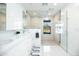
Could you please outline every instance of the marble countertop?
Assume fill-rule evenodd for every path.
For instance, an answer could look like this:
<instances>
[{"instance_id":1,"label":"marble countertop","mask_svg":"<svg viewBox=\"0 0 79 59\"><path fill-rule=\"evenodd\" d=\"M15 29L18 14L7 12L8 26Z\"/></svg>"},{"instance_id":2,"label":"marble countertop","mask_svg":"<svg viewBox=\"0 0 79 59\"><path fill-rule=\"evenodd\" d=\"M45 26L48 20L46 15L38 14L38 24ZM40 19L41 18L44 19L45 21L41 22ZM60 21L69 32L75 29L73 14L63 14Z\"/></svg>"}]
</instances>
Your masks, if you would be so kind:
<instances>
[{"instance_id":1,"label":"marble countertop","mask_svg":"<svg viewBox=\"0 0 79 59\"><path fill-rule=\"evenodd\" d=\"M32 44L31 41L32 37L31 39L30 34L29 35L27 31L25 34L21 34L13 37L12 39L6 40L2 40L2 43L0 40L1 44L0 42L0 49L1 47L0 51L0 55L5 53L9 50L17 46L23 42L26 41L26 43L29 43L31 45ZM30 47L29 49L31 49L31 46ZM28 46L25 47L28 48Z\"/></svg>"},{"instance_id":2,"label":"marble countertop","mask_svg":"<svg viewBox=\"0 0 79 59\"><path fill-rule=\"evenodd\" d=\"M26 29L27 30L21 31L21 33L17 35L16 34L14 34L15 31L13 32L12 33L10 32L10 33L8 33L10 36L6 36L7 34L5 35L5 37L4 37L5 39L2 40L0 39L0 55L8 52L10 49L12 49L22 43L22 42L26 41L26 43L28 43L28 45L26 45L26 48L31 49L32 46L33 44L34 39L36 39L34 35L35 35L35 32L39 32L39 33L42 33L40 32L40 29ZM39 39L41 39L41 35ZM41 41L41 40L38 40L38 41ZM8 39L7 37L9 37ZM0 35L2 35L0 34ZM4 35L4 34L3 34ZM11 35L10 34L11 34ZM3 37L2 37L3 38ZM36 41L36 40L35 40ZM39 43L39 42L38 42ZM41 43L40 43L41 44Z\"/></svg>"}]
</instances>

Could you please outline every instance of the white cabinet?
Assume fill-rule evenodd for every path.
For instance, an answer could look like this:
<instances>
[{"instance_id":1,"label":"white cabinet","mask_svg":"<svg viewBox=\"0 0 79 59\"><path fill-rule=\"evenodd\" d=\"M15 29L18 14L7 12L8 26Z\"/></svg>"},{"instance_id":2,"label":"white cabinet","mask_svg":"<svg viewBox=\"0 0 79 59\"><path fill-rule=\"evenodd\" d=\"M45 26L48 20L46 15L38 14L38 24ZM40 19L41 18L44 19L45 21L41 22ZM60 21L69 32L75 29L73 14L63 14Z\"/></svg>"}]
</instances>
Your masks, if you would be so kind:
<instances>
[{"instance_id":1,"label":"white cabinet","mask_svg":"<svg viewBox=\"0 0 79 59\"><path fill-rule=\"evenodd\" d=\"M23 18L22 13L22 8L20 4L12 3L7 3L6 14L6 30L13 30L22 29L22 22Z\"/></svg>"},{"instance_id":2,"label":"white cabinet","mask_svg":"<svg viewBox=\"0 0 79 59\"><path fill-rule=\"evenodd\" d=\"M21 35L14 36L14 38L12 38L13 40L14 41L7 45L4 45L2 50L2 52L3 50L2 55L7 56L30 56L32 52L35 54L36 52L36 50L37 47L40 51L39 54L41 55L41 33L40 29L26 29L25 32L20 34ZM37 34L35 33L39 33L39 35L35 35ZM34 49L35 51L33 51L31 50ZM34 48L32 47L36 47L36 48ZM37 36L37 38L35 37Z\"/></svg>"},{"instance_id":3,"label":"white cabinet","mask_svg":"<svg viewBox=\"0 0 79 59\"><path fill-rule=\"evenodd\" d=\"M67 10L68 12L68 52L72 55L74 55L79 56L79 6L75 6L71 5L72 6L69 6Z\"/></svg>"},{"instance_id":4,"label":"white cabinet","mask_svg":"<svg viewBox=\"0 0 79 59\"><path fill-rule=\"evenodd\" d=\"M3 4L5 3L0 3L0 31L7 30L13 30L22 29L22 25L23 15L22 11L23 9L20 4L13 3L9 3Z\"/></svg>"},{"instance_id":5,"label":"white cabinet","mask_svg":"<svg viewBox=\"0 0 79 59\"><path fill-rule=\"evenodd\" d=\"M11 49L11 51L10 49L6 55L9 56L26 56L30 54L30 52L28 48L27 46L26 48L27 42L25 41L21 43L20 43L16 46Z\"/></svg>"},{"instance_id":6,"label":"white cabinet","mask_svg":"<svg viewBox=\"0 0 79 59\"><path fill-rule=\"evenodd\" d=\"M41 52L41 30L39 29L32 29L30 30L32 39L32 45L31 56L38 56L42 55Z\"/></svg>"},{"instance_id":7,"label":"white cabinet","mask_svg":"<svg viewBox=\"0 0 79 59\"><path fill-rule=\"evenodd\" d=\"M31 42L31 38L29 38L29 36L28 35L25 36L28 36L28 37L25 37L17 39L17 41L13 43L9 49L5 52L5 56L29 56L31 51L32 43Z\"/></svg>"}]
</instances>

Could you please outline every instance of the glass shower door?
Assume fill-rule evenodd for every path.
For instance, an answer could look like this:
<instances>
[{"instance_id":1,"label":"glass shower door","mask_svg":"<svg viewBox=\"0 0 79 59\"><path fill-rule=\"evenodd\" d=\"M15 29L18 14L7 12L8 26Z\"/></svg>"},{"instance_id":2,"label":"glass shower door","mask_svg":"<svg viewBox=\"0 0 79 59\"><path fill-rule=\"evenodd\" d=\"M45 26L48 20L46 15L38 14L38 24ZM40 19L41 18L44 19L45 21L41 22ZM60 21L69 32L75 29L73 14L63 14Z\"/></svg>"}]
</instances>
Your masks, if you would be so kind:
<instances>
[{"instance_id":1,"label":"glass shower door","mask_svg":"<svg viewBox=\"0 0 79 59\"><path fill-rule=\"evenodd\" d=\"M67 33L68 29L67 26L68 28L68 21L67 16L67 12L66 7L61 13L61 22L63 25L62 30L63 28L63 31L61 35L61 44L60 44L64 49L67 53L68 47L68 31Z\"/></svg>"}]
</instances>

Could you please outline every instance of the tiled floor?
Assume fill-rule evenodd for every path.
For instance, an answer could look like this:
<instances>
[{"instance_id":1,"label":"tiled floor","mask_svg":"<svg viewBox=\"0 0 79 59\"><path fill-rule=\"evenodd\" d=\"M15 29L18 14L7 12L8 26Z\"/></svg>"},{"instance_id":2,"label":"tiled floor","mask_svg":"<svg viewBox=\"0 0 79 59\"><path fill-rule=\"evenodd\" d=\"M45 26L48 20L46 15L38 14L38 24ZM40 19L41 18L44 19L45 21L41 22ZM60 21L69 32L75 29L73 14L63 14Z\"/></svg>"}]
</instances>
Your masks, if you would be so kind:
<instances>
[{"instance_id":1,"label":"tiled floor","mask_svg":"<svg viewBox=\"0 0 79 59\"><path fill-rule=\"evenodd\" d=\"M44 54L42 55L47 56L66 56L67 54L60 46L56 45L54 46L43 46L43 49L44 53L43 51Z\"/></svg>"},{"instance_id":2,"label":"tiled floor","mask_svg":"<svg viewBox=\"0 0 79 59\"><path fill-rule=\"evenodd\" d=\"M69 56L68 52L67 54L66 51L57 44L56 41L49 41L51 40L47 41L47 40L43 42L43 56Z\"/></svg>"},{"instance_id":3,"label":"tiled floor","mask_svg":"<svg viewBox=\"0 0 79 59\"><path fill-rule=\"evenodd\" d=\"M42 40L42 45L50 45L48 46L53 45L57 45L58 43L54 40Z\"/></svg>"}]
</instances>

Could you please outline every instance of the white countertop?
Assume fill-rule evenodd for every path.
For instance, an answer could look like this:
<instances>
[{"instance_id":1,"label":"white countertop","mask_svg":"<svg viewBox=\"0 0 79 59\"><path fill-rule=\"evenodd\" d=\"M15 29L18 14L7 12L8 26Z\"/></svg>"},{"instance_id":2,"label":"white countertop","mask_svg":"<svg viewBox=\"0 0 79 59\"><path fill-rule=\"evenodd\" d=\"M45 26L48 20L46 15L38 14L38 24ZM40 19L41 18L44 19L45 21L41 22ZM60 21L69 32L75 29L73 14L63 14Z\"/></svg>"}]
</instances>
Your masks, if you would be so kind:
<instances>
[{"instance_id":1,"label":"white countertop","mask_svg":"<svg viewBox=\"0 0 79 59\"><path fill-rule=\"evenodd\" d=\"M11 39L12 41L6 44L3 44L0 46L1 47L0 54L4 54L4 53L7 53L8 51L9 50L17 46L17 45L21 44L22 42L26 41L26 43L28 43L28 46L26 45L26 48L28 48L30 50L31 49L31 45L32 45L31 40L33 39L30 37L30 34L28 34L28 32L26 32L25 34L22 34L15 36ZM28 47L28 46L30 46ZM27 51L27 50L26 50Z\"/></svg>"},{"instance_id":2,"label":"white countertop","mask_svg":"<svg viewBox=\"0 0 79 59\"><path fill-rule=\"evenodd\" d=\"M27 49L26 49L26 53L27 51L30 51L32 46L34 44L35 41L35 44L37 44L38 45L39 44L40 45L42 43L40 42L41 40L38 40L41 39L41 36L39 37L39 39L37 39L35 38L35 34L36 32L42 33L40 32L40 29L26 29L26 30L24 30L24 32L21 33L21 34L15 35L11 37L11 36L10 37L11 39L8 39L8 41L7 40L2 40L3 42L1 43L2 45L0 45L0 56L1 54L4 55L5 53L9 52L9 50L13 49L15 47L22 43L25 42L27 45L25 46ZM8 43L5 43L5 41L7 41ZM9 33L10 34L10 33ZM35 39L36 39L36 40ZM39 42L38 42L39 41Z\"/></svg>"}]
</instances>

